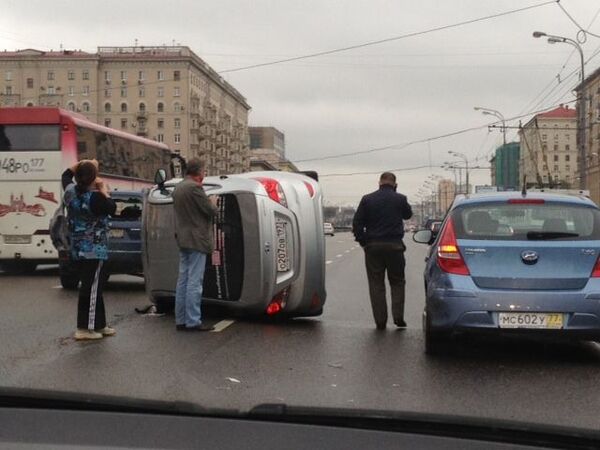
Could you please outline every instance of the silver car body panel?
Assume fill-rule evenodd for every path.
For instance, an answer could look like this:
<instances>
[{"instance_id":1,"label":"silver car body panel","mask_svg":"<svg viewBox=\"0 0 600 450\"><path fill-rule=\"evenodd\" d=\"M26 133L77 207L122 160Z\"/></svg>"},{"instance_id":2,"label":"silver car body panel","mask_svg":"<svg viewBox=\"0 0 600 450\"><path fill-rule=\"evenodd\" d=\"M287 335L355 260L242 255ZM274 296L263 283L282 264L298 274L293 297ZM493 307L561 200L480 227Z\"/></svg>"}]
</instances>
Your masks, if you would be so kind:
<instances>
[{"instance_id":1,"label":"silver car body panel","mask_svg":"<svg viewBox=\"0 0 600 450\"><path fill-rule=\"evenodd\" d=\"M207 195L234 195L239 206L243 237L243 277L240 298L233 300L205 296L203 300L209 304L225 305L233 310L255 314L263 314L272 298L288 287L287 301L282 311L286 316L304 316L320 314L325 298L325 246L323 233L322 194L317 182L301 174L277 172L254 172L245 174L216 177L208 177L203 181ZM143 259L147 293L153 301L174 298L177 279L179 254L174 234L174 219L171 195L163 195L156 186L150 190L145 200L143 220ZM278 271L276 259L278 242L276 221L285 228L289 265L288 270ZM272 178L279 183L285 195L287 207L269 198L263 185L254 178ZM181 180L175 179L165 183L165 189L170 192ZM312 198L308 185L313 191Z\"/></svg>"}]
</instances>

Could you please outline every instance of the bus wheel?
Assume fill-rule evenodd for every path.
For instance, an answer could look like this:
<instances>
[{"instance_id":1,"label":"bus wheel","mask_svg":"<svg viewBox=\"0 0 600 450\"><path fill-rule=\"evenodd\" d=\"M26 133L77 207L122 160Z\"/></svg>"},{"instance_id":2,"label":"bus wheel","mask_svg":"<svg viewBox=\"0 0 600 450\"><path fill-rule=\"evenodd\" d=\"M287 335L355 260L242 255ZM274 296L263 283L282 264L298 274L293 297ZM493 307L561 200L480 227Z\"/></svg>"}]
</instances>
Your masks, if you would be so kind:
<instances>
[{"instance_id":1,"label":"bus wheel","mask_svg":"<svg viewBox=\"0 0 600 450\"><path fill-rule=\"evenodd\" d=\"M6 272L10 274L27 274L35 271L37 265L36 263L21 261L10 261L2 263L1 268Z\"/></svg>"},{"instance_id":2,"label":"bus wheel","mask_svg":"<svg viewBox=\"0 0 600 450\"><path fill-rule=\"evenodd\" d=\"M61 284L64 289L72 290L76 290L78 287L79 283L79 279L77 275L65 273L61 273L60 278Z\"/></svg>"}]
</instances>

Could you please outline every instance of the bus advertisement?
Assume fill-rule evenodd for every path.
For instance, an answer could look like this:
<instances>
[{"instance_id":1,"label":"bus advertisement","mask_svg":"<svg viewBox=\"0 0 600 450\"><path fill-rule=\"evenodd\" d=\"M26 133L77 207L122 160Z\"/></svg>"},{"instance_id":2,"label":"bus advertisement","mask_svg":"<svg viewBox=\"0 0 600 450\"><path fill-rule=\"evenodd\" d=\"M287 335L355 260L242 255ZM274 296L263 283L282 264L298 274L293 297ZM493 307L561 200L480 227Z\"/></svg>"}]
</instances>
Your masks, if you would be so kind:
<instances>
[{"instance_id":1,"label":"bus advertisement","mask_svg":"<svg viewBox=\"0 0 600 450\"><path fill-rule=\"evenodd\" d=\"M0 264L5 271L33 271L38 264L57 262L59 256L51 241L49 233L49 221L61 203L62 194L61 173L81 159L98 159L100 175L111 190L140 190L153 185L154 174L158 168L170 167L172 154L165 144L124 132L99 125L76 113L52 107L16 107L12 108L0 108Z\"/></svg>"}]
</instances>

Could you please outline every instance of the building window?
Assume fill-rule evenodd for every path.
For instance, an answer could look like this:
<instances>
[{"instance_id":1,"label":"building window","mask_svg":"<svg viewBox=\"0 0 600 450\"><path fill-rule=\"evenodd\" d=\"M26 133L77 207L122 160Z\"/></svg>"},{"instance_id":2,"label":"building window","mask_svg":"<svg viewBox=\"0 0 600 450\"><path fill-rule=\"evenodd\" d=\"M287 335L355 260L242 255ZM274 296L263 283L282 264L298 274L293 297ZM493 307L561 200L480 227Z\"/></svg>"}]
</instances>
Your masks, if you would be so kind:
<instances>
[{"instance_id":1,"label":"building window","mask_svg":"<svg viewBox=\"0 0 600 450\"><path fill-rule=\"evenodd\" d=\"M85 85L87 86L83 86L82 95L85 96L89 96L90 89L89 85Z\"/></svg>"},{"instance_id":2,"label":"building window","mask_svg":"<svg viewBox=\"0 0 600 450\"><path fill-rule=\"evenodd\" d=\"M12 95L12 86L6 86L5 89L5 95Z\"/></svg>"},{"instance_id":3,"label":"building window","mask_svg":"<svg viewBox=\"0 0 600 450\"><path fill-rule=\"evenodd\" d=\"M164 142L164 134L157 134L156 139L159 142Z\"/></svg>"},{"instance_id":4,"label":"building window","mask_svg":"<svg viewBox=\"0 0 600 450\"><path fill-rule=\"evenodd\" d=\"M555 134L554 137L554 141L557 142L558 140L558 134Z\"/></svg>"},{"instance_id":5,"label":"building window","mask_svg":"<svg viewBox=\"0 0 600 450\"><path fill-rule=\"evenodd\" d=\"M104 80L110 82L111 80L111 72L109 71L105 71L104 74Z\"/></svg>"},{"instance_id":6,"label":"building window","mask_svg":"<svg viewBox=\"0 0 600 450\"><path fill-rule=\"evenodd\" d=\"M566 171L570 171L570 165L566 165L565 168Z\"/></svg>"},{"instance_id":7,"label":"building window","mask_svg":"<svg viewBox=\"0 0 600 450\"><path fill-rule=\"evenodd\" d=\"M104 95L106 98L110 98L112 94L112 91L109 89L105 89L104 94Z\"/></svg>"},{"instance_id":8,"label":"building window","mask_svg":"<svg viewBox=\"0 0 600 450\"><path fill-rule=\"evenodd\" d=\"M145 87L140 87L138 93L139 97L145 97Z\"/></svg>"},{"instance_id":9,"label":"building window","mask_svg":"<svg viewBox=\"0 0 600 450\"><path fill-rule=\"evenodd\" d=\"M565 155L565 161L568 162L570 161L570 155L566 154L568 155ZM568 148L565 149L568 150Z\"/></svg>"},{"instance_id":10,"label":"building window","mask_svg":"<svg viewBox=\"0 0 600 450\"><path fill-rule=\"evenodd\" d=\"M180 113L182 109L181 104L179 102L175 102L174 105L174 112L176 113Z\"/></svg>"},{"instance_id":11,"label":"building window","mask_svg":"<svg viewBox=\"0 0 600 450\"><path fill-rule=\"evenodd\" d=\"M553 170L554 172L558 172L559 168L559 167L558 165L554 165Z\"/></svg>"},{"instance_id":12,"label":"building window","mask_svg":"<svg viewBox=\"0 0 600 450\"><path fill-rule=\"evenodd\" d=\"M157 120L157 127L160 128L164 128L164 119L160 118L158 119Z\"/></svg>"},{"instance_id":13,"label":"building window","mask_svg":"<svg viewBox=\"0 0 600 450\"><path fill-rule=\"evenodd\" d=\"M122 113L126 113L127 111L127 104L123 102L122 104L121 102L121 111Z\"/></svg>"},{"instance_id":14,"label":"building window","mask_svg":"<svg viewBox=\"0 0 600 450\"><path fill-rule=\"evenodd\" d=\"M12 73L11 71L7 71L6 73L5 71L5 80L7 81L11 81L12 79Z\"/></svg>"},{"instance_id":15,"label":"building window","mask_svg":"<svg viewBox=\"0 0 600 450\"><path fill-rule=\"evenodd\" d=\"M143 113L145 113L146 109L146 107L145 102L144 104L143 102L139 104L139 111Z\"/></svg>"},{"instance_id":16,"label":"building window","mask_svg":"<svg viewBox=\"0 0 600 450\"><path fill-rule=\"evenodd\" d=\"M145 75L144 71L138 71L138 80L140 81L144 81L145 79Z\"/></svg>"},{"instance_id":17,"label":"building window","mask_svg":"<svg viewBox=\"0 0 600 450\"><path fill-rule=\"evenodd\" d=\"M53 95L57 92L55 92L55 88L52 86L48 86L47 90L47 94L52 95Z\"/></svg>"},{"instance_id":18,"label":"building window","mask_svg":"<svg viewBox=\"0 0 600 450\"><path fill-rule=\"evenodd\" d=\"M157 73L157 79L160 81L164 81L164 72L161 70L160 69Z\"/></svg>"},{"instance_id":19,"label":"building window","mask_svg":"<svg viewBox=\"0 0 600 450\"><path fill-rule=\"evenodd\" d=\"M107 103L109 102L105 103L104 108L104 112L107 113L111 113L112 107L111 108L111 103Z\"/></svg>"},{"instance_id":20,"label":"building window","mask_svg":"<svg viewBox=\"0 0 600 450\"><path fill-rule=\"evenodd\" d=\"M566 144L568 145L565 145L565 150L568 151L570 150L570 145Z\"/></svg>"},{"instance_id":21,"label":"building window","mask_svg":"<svg viewBox=\"0 0 600 450\"><path fill-rule=\"evenodd\" d=\"M83 70L82 73L82 79L85 80L89 80L89 71L87 70Z\"/></svg>"},{"instance_id":22,"label":"building window","mask_svg":"<svg viewBox=\"0 0 600 450\"><path fill-rule=\"evenodd\" d=\"M556 153L553 157L553 159L556 163L559 159L559 157Z\"/></svg>"},{"instance_id":23,"label":"building window","mask_svg":"<svg viewBox=\"0 0 600 450\"><path fill-rule=\"evenodd\" d=\"M542 151L547 151L547 146L548 145L544 144L542 146Z\"/></svg>"},{"instance_id":24,"label":"building window","mask_svg":"<svg viewBox=\"0 0 600 450\"><path fill-rule=\"evenodd\" d=\"M547 162L547 155L543 155L543 161L546 162Z\"/></svg>"},{"instance_id":25,"label":"building window","mask_svg":"<svg viewBox=\"0 0 600 450\"><path fill-rule=\"evenodd\" d=\"M542 134L542 141L546 141L547 140L547 136L546 134Z\"/></svg>"},{"instance_id":26,"label":"building window","mask_svg":"<svg viewBox=\"0 0 600 450\"><path fill-rule=\"evenodd\" d=\"M68 73L68 80L75 80L75 71L73 70L69 70Z\"/></svg>"},{"instance_id":27,"label":"building window","mask_svg":"<svg viewBox=\"0 0 600 450\"><path fill-rule=\"evenodd\" d=\"M52 81L55 79L55 75L53 71L48 71L47 74L47 80Z\"/></svg>"},{"instance_id":28,"label":"building window","mask_svg":"<svg viewBox=\"0 0 600 450\"><path fill-rule=\"evenodd\" d=\"M85 112L90 112L90 103L88 102L84 102L82 105L82 110Z\"/></svg>"},{"instance_id":29,"label":"building window","mask_svg":"<svg viewBox=\"0 0 600 450\"><path fill-rule=\"evenodd\" d=\"M174 136L174 143L178 144L181 143L181 135L179 133L175 133Z\"/></svg>"},{"instance_id":30,"label":"building window","mask_svg":"<svg viewBox=\"0 0 600 450\"><path fill-rule=\"evenodd\" d=\"M121 119L121 128L126 129L127 127L127 119Z\"/></svg>"},{"instance_id":31,"label":"building window","mask_svg":"<svg viewBox=\"0 0 600 450\"><path fill-rule=\"evenodd\" d=\"M179 97L180 95L180 87L174 87L174 92L173 96L175 97Z\"/></svg>"},{"instance_id":32,"label":"building window","mask_svg":"<svg viewBox=\"0 0 600 450\"><path fill-rule=\"evenodd\" d=\"M548 170L548 167L545 163L543 166L543 170L546 171Z\"/></svg>"},{"instance_id":33,"label":"building window","mask_svg":"<svg viewBox=\"0 0 600 450\"><path fill-rule=\"evenodd\" d=\"M107 127L111 127L111 120L110 118L106 118L104 121L104 126Z\"/></svg>"},{"instance_id":34,"label":"building window","mask_svg":"<svg viewBox=\"0 0 600 450\"><path fill-rule=\"evenodd\" d=\"M175 70L174 73L173 77L174 81L180 81L181 77L180 72L179 70Z\"/></svg>"},{"instance_id":35,"label":"building window","mask_svg":"<svg viewBox=\"0 0 600 450\"><path fill-rule=\"evenodd\" d=\"M27 78L27 88L32 89L34 86L34 82L33 78Z\"/></svg>"},{"instance_id":36,"label":"building window","mask_svg":"<svg viewBox=\"0 0 600 450\"><path fill-rule=\"evenodd\" d=\"M74 102L68 102L67 105L67 109L70 111L74 111L76 110L76 106Z\"/></svg>"},{"instance_id":37,"label":"building window","mask_svg":"<svg viewBox=\"0 0 600 450\"><path fill-rule=\"evenodd\" d=\"M162 87L158 87L157 90L157 97L164 97L164 88Z\"/></svg>"},{"instance_id":38,"label":"building window","mask_svg":"<svg viewBox=\"0 0 600 450\"><path fill-rule=\"evenodd\" d=\"M181 119L179 118L175 118L174 121L174 128L181 128Z\"/></svg>"},{"instance_id":39,"label":"building window","mask_svg":"<svg viewBox=\"0 0 600 450\"><path fill-rule=\"evenodd\" d=\"M68 95L70 96L74 96L75 94L75 90L74 86L68 86Z\"/></svg>"},{"instance_id":40,"label":"building window","mask_svg":"<svg viewBox=\"0 0 600 450\"><path fill-rule=\"evenodd\" d=\"M122 98L126 98L127 96L127 88L121 88L120 93Z\"/></svg>"},{"instance_id":41,"label":"building window","mask_svg":"<svg viewBox=\"0 0 600 450\"><path fill-rule=\"evenodd\" d=\"M157 105L157 112L161 113L164 112L164 104L161 102L160 101Z\"/></svg>"},{"instance_id":42,"label":"building window","mask_svg":"<svg viewBox=\"0 0 600 450\"><path fill-rule=\"evenodd\" d=\"M559 148L557 144L555 144L553 148L555 150L553 151L558 151L558 147Z\"/></svg>"},{"instance_id":43,"label":"building window","mask_svg":"<svg viewBox=\"0 0 600 450\"><path fill-rule=\"evenodd\" d=\"M568 141L570 139L570 135L568 134L566 134L565 137Z\"/></svg>"},{"instance_id":44,"label":"building window","mask_svg":"<svg viewBox=\"0 0 600 450\"><path fill-rule=\"evenodd\" d=\"M122 81L126 81L127 79L127 71L120 71L120 78Z\"/></svg>"}]
</instances>

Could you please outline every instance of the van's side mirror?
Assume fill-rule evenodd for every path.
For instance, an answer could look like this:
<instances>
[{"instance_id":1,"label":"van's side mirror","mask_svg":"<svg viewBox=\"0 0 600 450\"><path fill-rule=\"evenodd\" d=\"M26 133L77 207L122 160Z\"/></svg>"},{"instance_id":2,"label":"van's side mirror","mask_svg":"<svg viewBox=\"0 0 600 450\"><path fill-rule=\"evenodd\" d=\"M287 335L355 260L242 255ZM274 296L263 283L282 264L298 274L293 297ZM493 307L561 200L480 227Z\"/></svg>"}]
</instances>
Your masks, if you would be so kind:
<instances>
[{"instance_id":1,"label":"van's side mirror","mask_svg":"<svg viewBox=\"0 0 600 450\"><path fill-rule=\"evenodd\" d=\"M166 170L161 168L156 171L154 179L154 183L157 185L161 188L163 187L167 179L167 174Z\"/></svg>"},{"instance_id":2,"label":"van's side mirror","mask_svg":"<svg viewBox=\"0 0 600 450\"><path fill-rule=\"evenodd\" d=\"M432 231L428 229L424 229L426 230L421 230L414 233L413 236L413 240L418 243L427 244L428 244L433 240L434 236Z\"/></svg>"}]
</instances>

